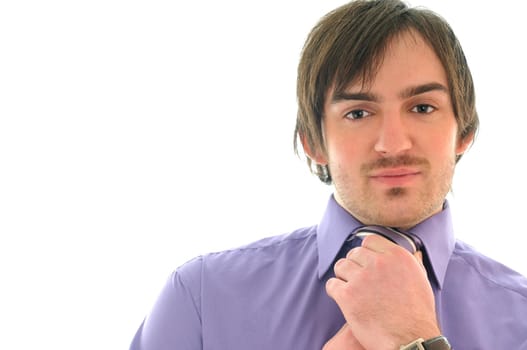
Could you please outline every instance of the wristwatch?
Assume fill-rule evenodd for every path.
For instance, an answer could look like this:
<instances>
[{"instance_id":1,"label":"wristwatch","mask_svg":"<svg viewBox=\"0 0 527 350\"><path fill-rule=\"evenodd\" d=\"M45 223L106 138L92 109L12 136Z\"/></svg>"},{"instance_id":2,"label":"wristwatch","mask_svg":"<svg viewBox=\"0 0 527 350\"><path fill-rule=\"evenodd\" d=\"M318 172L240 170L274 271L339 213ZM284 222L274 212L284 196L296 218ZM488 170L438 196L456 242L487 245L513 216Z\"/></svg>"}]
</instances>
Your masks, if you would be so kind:
<instances>
[{"instance_id":1,"label":"wristwatch","mask_svg":"<svg viewBox=\"0 0 527 350\"><path fill-rule=\"evenodd\" d=\"M439 336L434 338L426 340L420 338L406 345L401 346L399 350L451 350L451 347L447 339L443 336Z\"/></svg>"}]
</instances>

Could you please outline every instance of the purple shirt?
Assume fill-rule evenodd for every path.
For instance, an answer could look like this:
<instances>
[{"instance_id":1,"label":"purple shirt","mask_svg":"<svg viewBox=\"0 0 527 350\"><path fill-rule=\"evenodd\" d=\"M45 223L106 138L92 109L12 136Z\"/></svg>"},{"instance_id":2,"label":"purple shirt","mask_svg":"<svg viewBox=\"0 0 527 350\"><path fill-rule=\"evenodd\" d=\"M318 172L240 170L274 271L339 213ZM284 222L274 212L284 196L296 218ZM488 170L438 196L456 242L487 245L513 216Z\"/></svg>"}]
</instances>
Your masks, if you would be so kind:
<instances>
[{"instance_id":1,"label":"purple shirt","mask_svg":"<svg viewBox=\"0 0 527 350\"><path fill-rule=\"evenodd\" d=\"M198 257L181 266L171 275L153 308L137 332L131 346L131 350L196 350L200 349L213 350L320 350L325 342L335 334L345 322L337 304L326 294L325 283L332 274L335 258L350 233L361 224L331 198L319 226L300 229L289 234L264 239L240 248ZM454 239L450 209L445 204L445 209L411 229L424 243L424 260L434 292L438 317L443 334L447 336L454 349L466 350L527 349L527 279L506 267L482 255L466 244Z\"/></svg>"}]
</instances>

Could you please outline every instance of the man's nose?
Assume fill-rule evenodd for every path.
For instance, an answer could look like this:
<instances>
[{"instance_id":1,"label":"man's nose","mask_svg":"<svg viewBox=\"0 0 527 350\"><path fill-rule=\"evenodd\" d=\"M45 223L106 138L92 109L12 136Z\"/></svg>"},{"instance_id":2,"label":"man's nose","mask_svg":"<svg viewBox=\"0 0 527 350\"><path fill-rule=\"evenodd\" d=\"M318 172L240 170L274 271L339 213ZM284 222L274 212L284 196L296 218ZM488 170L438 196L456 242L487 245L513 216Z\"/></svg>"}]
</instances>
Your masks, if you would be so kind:
<instances>
[{"instance_id":1,"label":"man's nose","mask_svg":"<svg viewBox=\"0 0 527 350\"><path fill-rule=\"evenodd\" d=\"M399 112L391 112L383 115L382 120L375 145L375 150L385 156L394 156L407 152L412 146L412 140L409 133L408 123L411 121L405 119L404 115Z\"/></svg>"}]
</instances>

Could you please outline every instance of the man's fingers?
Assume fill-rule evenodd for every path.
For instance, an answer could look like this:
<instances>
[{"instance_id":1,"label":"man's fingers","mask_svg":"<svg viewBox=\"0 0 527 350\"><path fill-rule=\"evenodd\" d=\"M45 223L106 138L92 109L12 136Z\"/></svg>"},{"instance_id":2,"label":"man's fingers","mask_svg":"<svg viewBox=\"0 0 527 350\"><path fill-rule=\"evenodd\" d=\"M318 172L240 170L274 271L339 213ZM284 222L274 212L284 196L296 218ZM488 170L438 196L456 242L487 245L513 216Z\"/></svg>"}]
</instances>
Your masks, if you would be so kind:
<instances>
[{"instance_id":1,"label":"man's fingers","mask_svg":"<svg viewBox=\"0 0 527 350\"><path fill-rule=\"evenodd\" d=\"M362 247L356 247L347 252L346 259L342 259L350 262L358 266L363 267L367 266L375 257L376 252L366 248ZM337 274L337 269L339 261L335 265L335 271ZM348 267L351 269L353 266ZM341 264L345 266L347 264Z\"/></svg>"},{"instance_id":2,"label":"man's fingers","mask_svg":"<svg viewBox=\"0 0 527 350\"><path fill-rule=\"evenodd\" d=\"M326 283L326 291L329 296L334 299L338 293L338 291L342 291L344 288L346 284L346 282L338 278L330 278Z\"/></svg>"},{"instance_id":3,"label":"man's fingers","mask_svg":"<svg viewBox=\"0 0 527 350\"><path fill-rule=\"evenodd\" d=\"M383 253L388 250L393 248L396 244L388 239L380 235L374 234L370 235L364 236L361 246L369 249L379 253Z\"/></svg>"},{"instance_id":4,"label":"man's fingers","mask_svg":"<svg viewBox=\"0 0 527 350\"><path fill-rule=\"evenodd\" d=\"M378 235L369 235L364 237L361 246L351 249L346 256L346 258L354 262L360 266L365 267L367 266L376 259L378 254L382 254L387 251L397 246L396 244L382 236Z\"/></svg>"}]
</instances>

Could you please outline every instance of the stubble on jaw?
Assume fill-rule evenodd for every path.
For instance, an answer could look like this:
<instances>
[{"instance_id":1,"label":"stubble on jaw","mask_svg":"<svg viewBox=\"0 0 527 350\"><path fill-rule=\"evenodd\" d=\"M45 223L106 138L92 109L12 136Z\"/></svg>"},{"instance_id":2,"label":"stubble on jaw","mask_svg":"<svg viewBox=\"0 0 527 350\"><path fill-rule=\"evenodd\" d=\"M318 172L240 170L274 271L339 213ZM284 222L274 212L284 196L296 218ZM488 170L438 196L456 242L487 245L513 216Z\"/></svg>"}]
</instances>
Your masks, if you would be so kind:
<instances>
[{"instance_id":1,"label":"stubble on jaw","mask_svg":"<svg viewBox=\"0 0 527 350\"><path fill-rule=\"evenodd\" d=\"M403 229L407 229L414 226L434 213L439 203L428 193L421 192L413 193L415 191L402 187L395 187L386 190L380 195L373 195L370 193L363 193L357 194L357 197L343 199L343 203L346 210L364 224L372 224L381 225Z\"/></svg>"},{"instance_id":2,"label":"stubble on jaw","mask_svg":"<svg viewBox=\"0 0 527 350\"><path fill-rule=\"evenodd\" d=\"M387 189L381 194L372 192L368 182L369 174L377 169L406 166L416 166L427 179L430 174L431 164L427 159L418 157L402 156L403 157L385 158L379 159L362 165L360 169L362 184L353 185L350 176L339 167L333 168L334 182L336 193L342 206L364 224L377 224L394 227L407 228L411 227L437 212L437 208L440 208L451 185L454 164L445 167L424 185L417 193L412 193L416 190L404 187L395 187Z\"/></svg>"}]
</instances>

